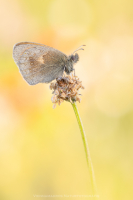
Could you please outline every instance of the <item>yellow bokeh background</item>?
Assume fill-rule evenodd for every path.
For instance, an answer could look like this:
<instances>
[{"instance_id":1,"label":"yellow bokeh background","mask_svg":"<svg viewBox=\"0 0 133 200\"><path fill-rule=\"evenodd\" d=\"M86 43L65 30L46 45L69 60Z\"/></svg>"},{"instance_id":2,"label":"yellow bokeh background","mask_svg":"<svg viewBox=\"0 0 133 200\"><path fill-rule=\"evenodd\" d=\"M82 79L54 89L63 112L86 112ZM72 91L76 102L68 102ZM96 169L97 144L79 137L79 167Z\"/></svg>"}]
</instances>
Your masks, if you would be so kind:
<instances>
[{"instance_id":1,"label":"yellow bokeh background","mask_svg":"<svg viewBox=\"0 0 133 200\"><path fill-rule=\"evenodd\" d=\"M75 66L76 73L82 81L85 88L82 92L82 99L81 104L77 103L86 133L94 168L99 198L103 200L118 200L133 199L132 187L133 183L133 174L132 170L133 166L133 58L133 0L114 0L110 1L102 0L93 1L89 0L13 0L0 0L0 200L26 200L39 199L38 195L43 195L43 199L52 199L44 195L90 195L88 198L78 196L72 198L77 199L93 199L92 194L89 173L87 167L84 149L82 140L71 104L66 102L57 107L53 111L51 99L52 95L48 84L40 84L33 86L29 86L22 77L12 57L13 45L18 42L25 41L42 43L53 47L69 55L82 44L86 44L85 51L79 51L80 60ZM60 200L68 198L63 196Z\"/></svg>"}]
</instances>

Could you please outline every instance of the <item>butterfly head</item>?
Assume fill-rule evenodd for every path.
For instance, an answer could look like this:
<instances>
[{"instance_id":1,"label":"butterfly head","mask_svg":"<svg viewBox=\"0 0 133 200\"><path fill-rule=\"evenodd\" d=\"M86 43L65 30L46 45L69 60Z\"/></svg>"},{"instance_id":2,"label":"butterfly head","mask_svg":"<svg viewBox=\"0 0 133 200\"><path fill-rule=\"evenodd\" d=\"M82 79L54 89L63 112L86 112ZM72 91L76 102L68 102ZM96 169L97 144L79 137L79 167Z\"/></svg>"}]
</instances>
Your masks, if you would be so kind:
<instances>
[{"instance_id":1,"label":"butterfly head","mask_svg":"<svg viewBox=\"0 0 133 200\"><path fill-rule=\"evenodd\" d=\"M68 75L69 74L74 70L73 65L73 64L77 63L79 59L79 55L76 53L77 54L72 54L69 56L68 57L68 61L66 66L65 67L65 71Z\"/></svg>"},{"instance_id":2,"label":"butterfly head","mask_svg":"<svg viewBox=\"0 0 133 200\"><path fill-rule=\"evenodd\" d=\"M73 54L69 56L69 60L74 64L78 62L79 60L79 55L76 53L75 55Z\"/></svg>"}]
</instances>

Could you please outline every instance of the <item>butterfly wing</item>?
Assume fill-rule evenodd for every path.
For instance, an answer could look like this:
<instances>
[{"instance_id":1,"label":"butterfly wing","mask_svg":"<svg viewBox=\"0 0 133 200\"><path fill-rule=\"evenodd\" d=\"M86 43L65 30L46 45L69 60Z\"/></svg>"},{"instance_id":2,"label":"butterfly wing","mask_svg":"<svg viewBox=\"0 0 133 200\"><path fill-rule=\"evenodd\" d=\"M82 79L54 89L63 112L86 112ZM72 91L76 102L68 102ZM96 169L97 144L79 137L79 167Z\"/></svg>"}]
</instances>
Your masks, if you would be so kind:
<instances>
[{"instance_id":1,"label":"butterfly wing","mask_svg":"<svg viewBox=\"0 0 133 200\"><path fill-rule=\"evenodd\" d=\"M51 47L44 45L36 43L26 42L22 42L16 44L13 49L13 57L15 61L15 62L19 68L20 72L25 80L31 85L34 85L38 83L46 83L50 82L55 79L62 76L64 71L65 64L67 60L67 56L61 52Z\"/></svg>"}]
</instances>

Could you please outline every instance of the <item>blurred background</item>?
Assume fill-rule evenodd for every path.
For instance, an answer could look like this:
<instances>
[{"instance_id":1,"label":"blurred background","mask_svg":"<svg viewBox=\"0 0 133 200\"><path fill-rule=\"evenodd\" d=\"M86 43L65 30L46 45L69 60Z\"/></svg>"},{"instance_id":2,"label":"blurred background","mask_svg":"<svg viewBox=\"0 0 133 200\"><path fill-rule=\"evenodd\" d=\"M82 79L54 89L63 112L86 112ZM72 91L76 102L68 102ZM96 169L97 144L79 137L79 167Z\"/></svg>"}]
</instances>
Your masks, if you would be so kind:
<instances>
[{"instance_id":1,"label":"blurred background","mask_svg":"<svg viewBox=\"0 0 133 200\"><path fill-rule=\"evenodd\" d=\"M0 200L31 200L37 198L35 195L92 195L89 173L87 167L83 144L74 113L71 104L66 102L57 107L53 111L51 99L52 95L48 84L40 84L33 86L29 86L22 77L12 57L13 45L18 42L25 41L42 43L53 47L69 55L82 44L86 44L85 51L79 51L80 61L75 65L76 73L82 81L85 88L82 92L82 99L81 103L77 103L86 133L94 168L98 191L99 199L106 200L118 200L133 199L132 187L133 183L133 112L133 0L114 0L110 1L102 0L34 0L0 0ZM51 198L43 197L45 200ZM80 197L76 199L86 199Z\"/></svg>"}]
</instances>

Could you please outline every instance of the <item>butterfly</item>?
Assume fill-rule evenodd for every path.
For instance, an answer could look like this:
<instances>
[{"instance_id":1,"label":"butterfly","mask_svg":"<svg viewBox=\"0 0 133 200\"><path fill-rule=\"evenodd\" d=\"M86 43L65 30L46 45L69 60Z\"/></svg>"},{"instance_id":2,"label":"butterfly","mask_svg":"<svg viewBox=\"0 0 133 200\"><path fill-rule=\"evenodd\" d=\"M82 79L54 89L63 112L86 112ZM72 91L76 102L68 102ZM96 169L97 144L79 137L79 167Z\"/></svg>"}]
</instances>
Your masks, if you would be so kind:
<instances>
[{"instance_id":1,"label":"butterfly","mask_svg":"<svg viewBox=\"0 0 133 200\"><path fill-rule=\"evenodd\" d=\"M69 74L74 70L73 65L78 62L80 56L76 53L74 53L78 50L84 50L84 49L80 47L76 50L72 54L68 56L62 52L58 50L43 44L36 43L32 42L21 42L16 44L15 44L13 48L13 58L15 62L18 67L21 74L26 81L29 85L35 85L39 83L48 83L55 79L63 76L64 71L68 74ZM84 46L86 45L81 45Z\"/></svg>"}]
</instances>

